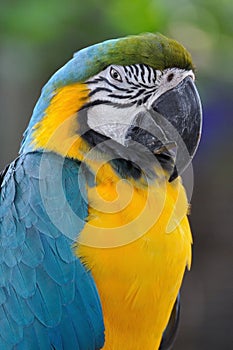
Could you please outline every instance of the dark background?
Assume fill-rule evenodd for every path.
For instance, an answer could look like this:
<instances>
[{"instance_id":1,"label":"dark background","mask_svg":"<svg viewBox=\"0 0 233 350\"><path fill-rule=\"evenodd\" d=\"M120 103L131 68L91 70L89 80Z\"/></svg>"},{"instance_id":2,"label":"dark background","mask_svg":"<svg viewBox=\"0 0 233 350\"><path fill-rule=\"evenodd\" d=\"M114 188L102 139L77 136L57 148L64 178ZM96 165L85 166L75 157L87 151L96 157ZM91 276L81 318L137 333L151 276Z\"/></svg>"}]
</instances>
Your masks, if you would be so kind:
<instances>
[{"instance_id":1,"label":"dark background","mask_svg":"<svg viewBox=\"0 0 233 350\"><path fill-rule=\"evenodd\" d=\"M35 103L39 96L41 88L50 76L71 57L74 52L81 48L106 39L149 31L158 31L183 43L191 51L197 70L197 85L202 98L204 113L204 122L203 135L198 152L193 163L194 171L194 190L192 200L192 213L190 218L194 238L193 261L191 272L187 272L182 289L182 309L179 335L174 350L206 350L233 349L233 242L232 211L233 147L232 82L233 42L232 38L233 26L233 6L231 0L133 0L80 0L72 1L40 0L0 1L0 153L0 169L16 157L20 142Z\"/></svg>"}]
</instances>

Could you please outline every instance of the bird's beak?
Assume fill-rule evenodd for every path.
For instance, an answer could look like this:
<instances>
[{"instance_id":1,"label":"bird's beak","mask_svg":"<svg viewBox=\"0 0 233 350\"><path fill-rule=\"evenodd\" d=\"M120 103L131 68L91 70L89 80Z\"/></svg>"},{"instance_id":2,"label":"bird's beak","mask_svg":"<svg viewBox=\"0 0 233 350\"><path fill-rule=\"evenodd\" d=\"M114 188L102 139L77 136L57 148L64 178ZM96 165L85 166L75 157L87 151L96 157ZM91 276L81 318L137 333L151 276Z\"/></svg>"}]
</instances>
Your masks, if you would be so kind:
<instances>
[{"instance_id":1,"label":"bird's beak","mask_svg":"<svg viewBox=\"0 0 233 350\"><path fill-rule=\"evenodd\" d=\"M175 87L161 95L158 99L153 102L151 109L145 113L141 113L134 119L134 125L129 128L126 139L141 143L152 151L155 155L166 153L164 154L169 154L173 157L175 166L175 174L172 174L173 178L182 173L191 161L197 149L200 139L202 124L202 110L200 98L192 78L187 76Z\"/></svg>"}]
</instances>

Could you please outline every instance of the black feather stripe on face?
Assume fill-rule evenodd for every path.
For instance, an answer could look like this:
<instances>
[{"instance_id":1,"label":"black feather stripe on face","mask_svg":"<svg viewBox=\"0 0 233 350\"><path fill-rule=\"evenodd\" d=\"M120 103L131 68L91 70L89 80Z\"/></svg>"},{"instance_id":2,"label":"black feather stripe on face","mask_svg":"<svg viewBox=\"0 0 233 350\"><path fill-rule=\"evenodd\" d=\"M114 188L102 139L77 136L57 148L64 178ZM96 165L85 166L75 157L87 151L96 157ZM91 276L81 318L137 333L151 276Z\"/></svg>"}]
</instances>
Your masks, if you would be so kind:
<instances>
[{"instance_id":1,"label":"black feather stripe on face","mask_svg":"<svg viewBox=\"0 0 233 350\"><path fill-rule=\"evenodd\" d=\"M126 66L122 66L124 74L123 79L127 84L127 88L123 87L124 86L117 81L115 82L110 80L107 76L100 74L98 78L92 78L86 82L89 86L90 84L91 91L89 95L92 104L88 106L99 103L98 98L101 92L106 92L106 96L105 100L101 100L103 104L107 103L108 104L111 100L114 104L114 106L118 105L118 109L122 107L122 104L131 103L138 105L142 104L144 100L146 101L149 97L145 99L147 95L151 95L153 93L157 90L157 86L155 86L156 77L157 75L155 70L148 66L143 64L136 64L134 65ZM94 98L96 95L96 101Z\"/></svg>"}]
</instances>

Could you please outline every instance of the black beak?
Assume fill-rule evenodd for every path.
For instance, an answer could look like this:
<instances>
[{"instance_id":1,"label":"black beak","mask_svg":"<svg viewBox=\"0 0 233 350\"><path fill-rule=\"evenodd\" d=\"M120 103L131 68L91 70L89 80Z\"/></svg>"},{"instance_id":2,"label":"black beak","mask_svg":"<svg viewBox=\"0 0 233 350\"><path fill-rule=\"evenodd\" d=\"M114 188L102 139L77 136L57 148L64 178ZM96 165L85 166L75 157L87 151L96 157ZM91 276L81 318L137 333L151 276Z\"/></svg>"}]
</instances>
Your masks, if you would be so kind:
<instances>
[{"instance_id":1,"label":"black beak","mask_svg":"<svg viewBox=\"0 0 233 350\"><path fill-rule=\"evenodd\" d=\"M166 155L170 154L174 161L174 169L172 174L170 180L181 174L191 161L197 149L200 139L202 124L202 110L200 98L194 83L191 77L187 76L184 80L179 83L176 87L166 92L157 99L152 105L152 110L150 110L143 117L142 113L137 119L134 126L129 128L127 138L140 143L147 147L155 155ZM150 115L149 119L147 114Z\"/></svg>"},{"instance_id":2,"label":"black beak","mask_svg":"<svg viewBox=\"0 0 233 350\"><path fill-rule=\"evenodd\" d=\"M168 91L157 99L152 106L153 110L165 118L164 123L160 119L160 125L169 139L176 142L178 147L181 147L177 151L177 160L181 160L185 155L180 154L184 147L186 147L190 157L193 158L199 143L201 133L202 121L202 110L200 98L194 83L191 77L186 77L180 84L173 89ZM158 114L155 119L159 118ZM186 164L182 164L182 168Z\"/></svg>"}]
</instances>

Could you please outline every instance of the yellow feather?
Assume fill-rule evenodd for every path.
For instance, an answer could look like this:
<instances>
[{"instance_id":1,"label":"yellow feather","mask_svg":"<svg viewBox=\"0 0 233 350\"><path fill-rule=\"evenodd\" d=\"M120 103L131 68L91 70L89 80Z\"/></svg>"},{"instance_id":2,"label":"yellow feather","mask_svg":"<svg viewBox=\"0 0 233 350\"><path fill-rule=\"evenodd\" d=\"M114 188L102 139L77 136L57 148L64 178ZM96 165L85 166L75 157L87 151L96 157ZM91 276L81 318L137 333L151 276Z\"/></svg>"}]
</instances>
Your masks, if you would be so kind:
<instances>
[{"instance_id":1,"label":"yellow feather","mask_svg":"<svg viewBox=\"0 0 233 350\"><path fill-rule=\"evenodd\" d=\"M69 157L82 160L83 158L83 154L87 152L88 148L87 145L77 132L78 128L78 117L77 112L88 100L89 91L86 84L75 83L56 90L42 120L35 125L33 136L33 144L35 148L41 148L49 151L53 151L65 157Z\"/></svg>"},{"instance_id":2,"label":"yellow feather","mask_svg":"<svg viewBox=\"0 0 233 350\"><path fill-rule=\"evenodd\" d=\"M154 350L158 349L163 332L167 324L174 303L181 285L185 267L191 263L191 233L186 216L188 208L185 192L180 179L169 183L163 174L154 183L147 186L137 186L131 181L122 181L117 185L118 178L109 165L103 165L96 174L97 188L88 188L89 219L81 234L75 249L76 253L87 267L92 271L100 296L103 310L106 333L106 341L103 350Z\"/></svg>"}]
</instances>

